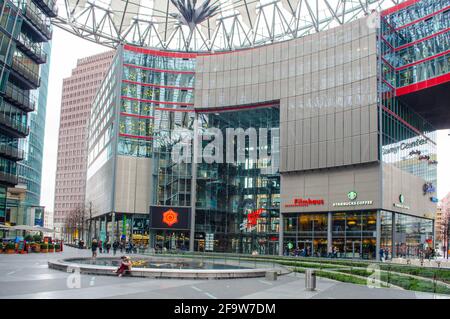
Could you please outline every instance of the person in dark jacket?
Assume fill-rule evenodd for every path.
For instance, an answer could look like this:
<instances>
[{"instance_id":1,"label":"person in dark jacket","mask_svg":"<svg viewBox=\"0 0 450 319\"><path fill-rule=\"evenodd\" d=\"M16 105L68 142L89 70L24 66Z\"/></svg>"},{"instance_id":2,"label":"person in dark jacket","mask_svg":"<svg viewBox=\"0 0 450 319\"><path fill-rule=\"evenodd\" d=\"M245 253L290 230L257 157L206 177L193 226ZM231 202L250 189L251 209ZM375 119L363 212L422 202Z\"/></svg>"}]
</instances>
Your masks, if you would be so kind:
<instances>
[{"instance_id":1,"label":"person in dark jacket","mask_svg":"<svg viewBox=\"0 0 450 319\"><path fill-rule=\"evenodd\" d=\"M96 239L94 238L92 241L91 247L92 253L92 258L94 258L95 259L97 255L98 243Z\"/></svg>"},{"instance_id":2,"label":"person in dark jacket","mask_svg":"<svg viewBox=\"0 0 450 319\"><path fill-rule=\"evenodd\" d=\"M109 240L108 240L106 244L106 250L109 255L109 253L111 248L111 244Z\"/></svg>"},{"instance_id":3,"label":"person in dark jacket","mask_svg":"<svg viewBox=\"0 0 450 319\"><path fill-rule=\"evenodd\" d=\"M112 247L113 247L113 254L116 255L117 249L118 249L120 245L118 241L116 240L115 240Z\"/></svg>"}]
</instances>

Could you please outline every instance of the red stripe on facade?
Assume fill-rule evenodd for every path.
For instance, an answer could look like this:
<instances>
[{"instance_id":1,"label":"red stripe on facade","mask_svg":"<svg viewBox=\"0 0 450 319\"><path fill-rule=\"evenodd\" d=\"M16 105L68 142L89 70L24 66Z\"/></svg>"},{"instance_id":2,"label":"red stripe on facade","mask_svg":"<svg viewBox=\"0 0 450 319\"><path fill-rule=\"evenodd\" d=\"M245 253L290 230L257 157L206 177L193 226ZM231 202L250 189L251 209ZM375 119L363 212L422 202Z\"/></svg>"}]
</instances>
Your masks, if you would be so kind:
<instances>
[{"instance_id":1,"label":"red stripe on facade","mask_svg":"<svg viewBox=\"0 0 450 319\"><path fill-rule=\"evenodd\" d=\"M400 46L395 49L395 51L398 51L403 49L414 45L428 40L433 38L439 35L447 32L450 31L450 28L448 28L426 37L404 45Z\"/></svg>"},{"instance_id":2,"label":"red stripe on facade","mask_svg":"<svg viewBox=\"0 0 450 319\"><path fill-rule=\"evenodd\" d=\"M182 106L184 105L191 106L195 105L193 103L175 102L163 101L159 101L142 99L125 96L121 96L122 99L126 99L136 101L148 103L160 104L171 105L178 105Z\"/></svg>"},{"instance_id":3,"label":"red stripe on facade","mask_svg":"<svg viewBox=\"0 0 450 319\"><path fill-rule=\"evenodd\" d=\"M394 67L383 57L381 57L382 61L386 63L387 65L388 66L393 70L395 71L396 70L395 67Z\"/></svg>"},{"instance_id":4,"label":"red stripe on facade","mask_svg":"<svg viewBox=\"0 0 450 319\"><path fill-rule=\"evenodd\" d=\"M136 81L126 80L124 78L123 82L132 84L144 86L161 88L170 89L188 90L192 90L195 88L191 87L179 87L175 86L161 85L146 83L138 82Z\"/></svg>"},{"instance_id":5,"label":"red stripe on facade","mask_svg":"<svg viewBox=\"0 0 450 319\"><path fill-rule=\"evenodd\" d=\"M149 119L154 119L154 116L149 116L134 114L124 112L120 112L120 115L125 116L140 118Z\"/></svg>"},{"instance_id":6,"label":"red stripe on facade","mask_svg":"<svg viewBox=\"0 0 450 319\"><path fill-rule=\"evenodd\" d=\"M396 71L400 71L409 67L417 65L423 63L427 61L432 60L441 56L443 56L447 54L450 54L450 49L448 50L435 55L429 57L418 61L416 61L412 63L402 66L398 68L396 68Z\"/></svg>"},{"instance_id":7,"label":"red stripe on facade","mask_svg":"<svg viewBox=\"0 0 450 319\"><path fill-rule=\"evenodd\" d=\"M436 143L426 136L419 130L407 122L402 118L398 115L386 107L384 106L382 106L383 110L385 111L394 117L399 121L405 125L418 134L422 136L433 144L436 145Z\"/></svg>"},{"instance_id":8,"label":"red stripe on facade","mask_svg":"<svg viewBox=\"0 0 450 319\"><path fill-rule=\"evenodd\" d=\"M385 36L381 36L381 39L394 51L395 51L395 47L387 41L384 37Z\"/></svg>"},{"instance_id":9,"label":"red stripe on facade","mask_svg":"<svg viewBox=\"0 0 450 319\"><path fill-rule=\"evenodd\" d=\"M411 93L421 90L425 89L441 84L445 83L450 81L450 73L449 73L430 79L420 82L399 88L396 91L396 96L400 96Z\"/></svg>"},{"instance_id":10,"label":"red stripe on facade","mask_svg":"<svg viewBox=\"0 0 450 319\"><path fill-rule=\"evenodd\" d=\"M405 28L418 23L432 17L441 13L449 9L450 9L450 6L448 6L435 12L427 15L423 17L408 23L404 25L397 28L396 27L396 31L398 31Z\"/></svg>"},{"instance_id":11,"label":"red stripe on facade","mask_svg":"<svg viewBox=\"0 0 450 319\"><path fill-rule=\"evenodd\" d=\"M197 54L195 53L172 52L168 51L163 51L148 49L140 47L137 47L127 44L123 46L125 50L131 51L139 53L148 54L158 56L176 58L196 58Z\"/></svg>"},{"instance_id":12,"label":"red stripe on facade","mask_svg":"<svg viewBox=\"0 0 450 319\"><path fill-rule=\"evenodd\" d=\"M127 67L137 68L145 70L163 73L183 74L195 74L195 72L193 71L189 71L171 70L166 70L148 67L141 66L127 63L122 64Z\"/></svg>"},{"instance_id":13,"label":"red stripe on facade","mask_svg":"<svg viewBox=\"0 0 450 319\"><path fill-rule=\"evenodd\" d=\"M406 8L410 6L415 4L421 0L408 0L395 6L382 11L381 14L382 16L386 16L401 10Z\"/></svg>"},{"instance_id":14,"label":"red stripe on facade","mask_svg":"<svg viewBox=\"0 0 450 319\"><path fill-rule=\"evenodd\" d=\"M145 136L132 135L123 133L119 133L119 136L123 137L132 138L143 139L147 140L151 140L155 139L153 137Z\"/></svg>"},{"instance_id":15,"label":"red stripe on facade","mask_svg":"<svg viewBox=\"0 0 450 319\"><path fill-rule=\"evenodd\" d=\"M396 88L393 86L388 82L384 79L381 80L386 84L395 92Z\"/></svg>"}]
</instances>

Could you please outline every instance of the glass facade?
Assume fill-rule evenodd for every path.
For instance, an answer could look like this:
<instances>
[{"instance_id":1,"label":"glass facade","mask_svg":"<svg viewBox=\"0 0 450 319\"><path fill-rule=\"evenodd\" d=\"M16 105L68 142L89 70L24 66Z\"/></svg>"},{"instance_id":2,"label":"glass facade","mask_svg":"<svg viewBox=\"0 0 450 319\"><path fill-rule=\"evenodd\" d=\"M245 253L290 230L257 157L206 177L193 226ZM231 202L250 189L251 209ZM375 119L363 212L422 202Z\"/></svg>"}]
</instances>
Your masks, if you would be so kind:
<instances>
[{"instance_id":1,"label":"glass facade","mask_svg":"<svg viewBox=\"0 0 450 319\"><path fill-rule=\"evenodd\" d=\"M444 30L449 18L448 11L441 10L450 4L449 0L437 1L422 1L382 18L380 34L381 68L382 72L380 86L382 119L382 159L384 163L392 165L421 178L435 187L437 179L437 165L436 132L432 125L415 112L396 96L396 89L411 84L423 81L448 72L450 63L448 54L443 54L449 47L450 32ZM428 19L422 19L427 15Z\"/></svg>"},{"instance_id":2,"label":"glass facade","mask_svg":"<svg viewBox=\"0 0 450 319\"><path fill-rule=\"evenodd\" d=\"M325 257L330 256L331 252L335 253L335 257L342 258L351 258L376 259L376 211L369 212L361 211L352 211L350 212L340 212L322 213L303 213L295 215L291 214L287 214L284 218L284 232L285 254L305 256Z\"/></svg>"},{"instance_id":3,"label":"glass facade","mask_svg":"<svg viewBox=\"0 0 450 319\"><path fill-rule=\"evenodd\" d=\"M381 248L387 250L395 257L418 257L428 247L433 247L432 244L434 241L433 220L412 216L384 211L381 211Z\"/></svg>"},{"instance_id":4,"label":"glass facade","mask_svg":"<svg viewBox=\"0 0 450 319\"><path fill-rule=\"evenodd\" d=\"M12 187L19 183L25 184L28 193L24 201L32 205L39 205L40 180L42 161L43 141L47 84L45 84L41 95L38 99L36 90L40 84L40 72L48 79L48 69L41 70L40 65L46 63L49 50L48 46L44 48L44 44L51 39L51 29L47 6L44 2L24 1L20 0L6 1L1 0L0 5L0 151L0 186L3 194L7 187ZM6 210L6 199L1 195L0 202L0 213L5 223L25 223L24 218L18 218L14 211L23 204L16 198L8 200L8 206ZM27 137L31 129L32 133L26 141L20 139ZM39 108L35 110L36 100ZM27 113L35 111L30 117ZM19 166L16 162L24 160Z\"/></svg>"},{"instance_id":5,"label":"glass facade","mask_svg":"<svg viewBox=\"0 0 450 319\"><path fill-rule=\"evenodd\" d=\"M446 74L450 72L450 54L449 50L450 42L450 10L445 10L450 4L450 0L421 0L403 9L383 17L381 27L381 43L384 67L389 69L389 76L385 77L388 83L394 87L398 88L427 80Z\"/></svg>"},{"instance_id":6,"label":"glass facade","mask_svg":"<svg viewBox=\"0 0 450 319\"><path fill-rule=\"evenodd\" d=\"M197 233L213 233L215 237L214 251L242 253L251 253L256 250L261 254L277 254L279 250L278 243L279 223L280 187L280 177L277 169L272 169L278 160L279 148L276 142L279 126L279 108L276 106L235 111L199 113L199 120L202 129L214 128L219 129L226 138L226 130L242 128L244 131L253 127L258 133L262 129L267 129L270 134L267 138L267 150L272 157L270 159L259 156L258 160L254 160L249 156L256 146L259 155L266 146L259 140L258 144L252 144L250 135L246 136L244 149L245 159L241 164L237 159L237 153L239 145L232 145L236 159L231 163L214 163L210 164L203 162L197 165L196 185L197 185L195 229ZM202 250L203 240L198 238L195 243L195 250ZM229 150L224 147L223 152L225 159ZM203 147L207 147L208 141L203 141ZM223 144L234 143L226 139ZM256 218L252 221L251 216L256 214Z\"/></svg>"}]
</instances>

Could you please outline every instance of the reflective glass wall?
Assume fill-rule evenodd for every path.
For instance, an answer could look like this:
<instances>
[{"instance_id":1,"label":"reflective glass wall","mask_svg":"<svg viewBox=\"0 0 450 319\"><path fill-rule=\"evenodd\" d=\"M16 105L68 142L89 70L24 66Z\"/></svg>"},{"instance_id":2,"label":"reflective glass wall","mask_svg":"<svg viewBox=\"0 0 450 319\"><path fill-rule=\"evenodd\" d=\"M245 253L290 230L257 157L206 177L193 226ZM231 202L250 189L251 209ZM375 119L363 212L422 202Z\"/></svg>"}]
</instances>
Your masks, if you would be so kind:
<instances>
[{"instance_id":1,"label":"reflective glass wall","mask_svg":"<svg viewBox=\"0 0 450 319\"><path fill-rule=\"evenodd\" d=\"M245 153L245 159L242 163L237 161L238 146L235 140L230 141L224 138L224 159L227 155L226 143L232 143L235 157L233 163L215 163L209 164L205 162L197 166L197 179L196 222L195 231L201 234L214 233L214 251L224 252L249 253L256 251L260 254L278 254L280 178L276 163L279 151L279 145L276 141L279 127L279 110L278 106L231 111L217 113L211 112L198 114L201 129L218 128L226 138L226 129L235 129L240 128L244 130L254 128L258 133L260 128L268 129L267 146L259 139L256 147L259 152L267 149L269 155L274 154L270 159L259 157L256 161L248 156L254 150L250 135L245 137L245 146L241 144L241 151ZM203 250L204 241L200 238L195 240L195 250ZM207 145L209 141L203 141L203 148Z\"/></svg>"}]
</instances>

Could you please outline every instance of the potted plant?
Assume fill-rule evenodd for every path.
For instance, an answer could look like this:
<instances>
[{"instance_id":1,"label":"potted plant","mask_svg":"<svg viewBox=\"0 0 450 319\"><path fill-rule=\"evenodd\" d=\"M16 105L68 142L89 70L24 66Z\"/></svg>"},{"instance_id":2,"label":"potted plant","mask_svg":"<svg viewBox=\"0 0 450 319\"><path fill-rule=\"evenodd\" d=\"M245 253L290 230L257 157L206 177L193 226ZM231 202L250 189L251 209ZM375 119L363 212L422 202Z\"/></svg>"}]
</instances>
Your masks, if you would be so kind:
<instances>
[{"instance_id":1,"label":"potted plant","mask_svg":"<svg viewBox=\"0 0 450 319\"><path fill-rule=\"evenodd\" d=\"M53 253L54 251L54 245L51 243L49 243L48 246L48 251L49 253Z\"/></svg>"},{"instance_id":2,"label":"potted plant","mask_svg":"<svg viewBox=\"0 0 450 319\"><path fill-rule=\"evenodd\" d=\"M33 237L33 241L37 243L41 242L42 240L42 236L38 235L34 235Z\"/></svg>"},{"instance_id":3,"label":"potted plant","mask_svg":"<svg viewBox=\"0 0 450 319\"><path fill-rule=\"evenodd\" d=\"M61 252L61 245L59 244L55 244L55 252Z\"/></svg>"},{"instance_id":4,"label":"potted plant","mask_svg":"<svg viewBox=\"0 0 450 319\"><path fill-rule=\"evenodd\" d=\"M33 243L32 246L32 251L38 253L40 253L41 244L39 242L37 243Z\"/></svg>"},{"instance_id":5,"label":"potted plant","mask_svg":"<svg viewBox=\"0 0 450 319\"><path fill-rule=\"evenodd\" d=\"M48 251L48 244L44 243L41 243L40 246L40 252L43 253L47 253Z\"/></svg>"},{"instance_id":6,"label":"potted plant","mask_svg":"<svg viewBox=\"0 0 450 319\"><path fill-rule=\"evenodd\" d=\"M6 246L5 250L6 254L15 254L15 243L9 242L11 243L7 243Z\"/></svg>"},{"instance_id":7,"label":"potted plant","mask_svg":"<svg viewBox=\"0 0 450 319\"><path fill-rule=\"evenodd\" d=\"M27 243L33 242L34 241L34 237L31 235L29 234L25 236L24 239Z\"/></svg>"}]
</instances>

